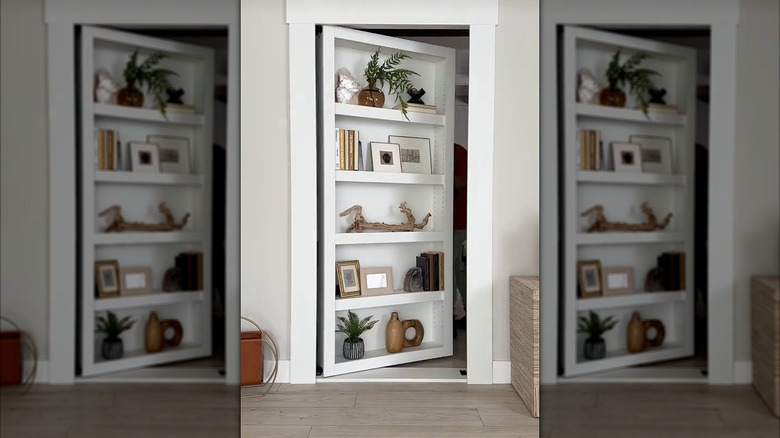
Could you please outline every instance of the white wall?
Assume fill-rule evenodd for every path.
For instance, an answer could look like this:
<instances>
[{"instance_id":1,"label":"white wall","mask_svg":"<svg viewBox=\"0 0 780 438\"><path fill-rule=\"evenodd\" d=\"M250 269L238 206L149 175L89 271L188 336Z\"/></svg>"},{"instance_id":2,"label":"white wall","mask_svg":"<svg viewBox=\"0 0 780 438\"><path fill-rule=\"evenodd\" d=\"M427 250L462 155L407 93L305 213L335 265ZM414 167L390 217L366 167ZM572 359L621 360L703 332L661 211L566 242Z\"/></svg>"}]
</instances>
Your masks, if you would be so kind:
<instances>
[{"instance_id":1,"label":"white wall","mask_svg":"<svg viewBox=\"0 0 780 438\"><path fill-rule=\"evenodd\" d=\"M776 0L741 0L737 45L737 114L735 176L734 272L735 290L735 361L751 361L750 290L750 277L754 275L780 275L780 131L777 124L780 119L780 94L778 81L780 77L778 48L780 21L780 3Z\"/></svg>"},{"instance_id":2,"label":"white wall","mask_svg":"<svg viewBox=\"0 0 780 438\"><path fill-rule=\"evenodd\" d=\"M1 0L0 5L0 209L0 314L14 321L31 336L38 349L39 359L48 360L48 167L46 75L46 32L43 18L44 0Z\"/></svg>"}]
</instances>

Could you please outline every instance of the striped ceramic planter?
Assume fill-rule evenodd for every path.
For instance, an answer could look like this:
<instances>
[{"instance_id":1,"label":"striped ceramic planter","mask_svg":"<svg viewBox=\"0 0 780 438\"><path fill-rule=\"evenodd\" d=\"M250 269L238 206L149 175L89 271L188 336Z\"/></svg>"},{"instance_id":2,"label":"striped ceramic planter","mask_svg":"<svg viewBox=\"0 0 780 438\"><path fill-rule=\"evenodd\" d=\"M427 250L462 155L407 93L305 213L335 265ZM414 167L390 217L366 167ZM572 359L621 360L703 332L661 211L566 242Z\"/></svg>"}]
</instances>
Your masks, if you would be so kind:
<instances>
[{"instance_id":1,"label":"striped ceramic planter","mask_svg":"<svg viewBox=\"0 0 780 438\"><path fill-rule=\"evenodd\" d=\"M352 360L361 359L365 353L364 341L360 337L356 343L352 343L347 340L344 341L343 346L343 355L345 359Z\"/></svg>"}]
</instances>

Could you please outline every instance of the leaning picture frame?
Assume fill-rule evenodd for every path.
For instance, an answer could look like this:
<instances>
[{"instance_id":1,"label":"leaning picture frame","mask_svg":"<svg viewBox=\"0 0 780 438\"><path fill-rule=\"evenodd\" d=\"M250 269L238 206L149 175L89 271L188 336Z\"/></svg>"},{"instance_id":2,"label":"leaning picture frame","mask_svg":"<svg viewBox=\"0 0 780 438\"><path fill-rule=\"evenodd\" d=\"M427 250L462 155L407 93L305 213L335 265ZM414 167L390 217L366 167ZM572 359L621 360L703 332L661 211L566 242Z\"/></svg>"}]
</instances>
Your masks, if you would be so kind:
<instances>
[{"instance_id":1,"label":"leaning picture frame","mask_svg":"<svg viewBox=\"0 0 780 438\"><path fill-rule=\"evenodd\" d=\"M393 143L399 145L401 161L401 173L407 173L432 174L431 159L431 152L430 139L421 137L412 137L393 135L388 135L388 143Z\"/></svg>"},{"instance_id":2,"label":"leaning picture frame","mask_svg":"<svg viewBox=\"0 0 780 438\"><path fill-rule=\"evenodd\" d=\"M673 173L672 152L672 142L671 138L658 136L636 135L630 135L629 141L635 144L639 144L641 148L642 164L643 172L669 174Z\"/></svg>"},{"instance_id":3,"label":"leaning picture frame","mask_svg":"<svg viewBox=\"0 0 780 438\"><path fill-rule=\"evenodd\" d=\"M372 267L370 268L363 268L360 270L361 286L361 296L366 296L385 295L393 293L393 288L392 267Z\"/></svg>"},{"instance_id":4,"label":"leaning picture frame","mask_svg":"<svg viewBox=\"0 0 780 438\"><path fill-rule=\"evenodd\" d=\"M624 172L641 173L643 170L642 164L641 147L639 144L622 142L612 142L611 144L613 157L614 171L617 172Z\"/></svg>"},{"instance_id":5,"label":"leaning picture frame","mask_svg":"<svg viewBox=\"0 0 780 438\"><path fill-rule=\"evenodd\" d=\"M336 273L339 289L339 293L342 298L358 296L361 296L360 267L359 260L350 260L348 261L344 261L336 262Z\"/></svg>"},{"instance_id":6,"label":"leaning picture frame","mask_svg":"<svg viewBox=\"0 0 780 438\"><path fill-rule=\"evenodd\" d=\"M139 295L151 293L151 287L152 283L151 278L151 267L123 267L119 269L120 287L120 296L126 296Z\"/></svg>"},{"instance_id":7,"label":"leaning picture frame","mask_svg":"<svg viewBox=\"0 0 780 438\"><path fill-rule=\"evenodd\" d=\"M586 298L597 297L602 295L601 265L599 260L585 260L577 262L577 274L579 294L581 298Z\"/></svg>"},{"instance_id":8,"label":"leaning picture frame","mask_svg":"<svg viewBox=\"0 0 780 438\"><path fill-rule=\"evenodd\" d=\"M373 172L391 172L398 173L402 172L400 153L400 148L398 144L394 143L372 142L371 141L370 146L372 157Z\"/></svg>"},{"instance_id":9,"label":"leaning picture frame","mask_svg":"<svg viewBox=\"0 0 780 438\"><path fill-rule=\"evenodd\" d=\"M146 142L158 145L160 171L164 172L188 174L191 172L190 164L189 147L190 140L186 137L149 134Z\"/></svg>"},{"instance_id":10,"label":"leaning picture frame","mask_svg":"<svg viewBox=\"0 0 780 438\"><path fill-rule=\"evenodd\" d=\"M138 142L132 141L127 143L131 160L131 170L134 172L143 172L156 173L160 172L159 155L158 145L153 143Z\"/></svg>"},{"instance_id":11,"label":"leaning picture frame","mask_svg":"<svg viewBox=\"0 0 780 438\"><path fill-rule=\"evenodd\" d=\"M95 286L98 298L118 297L120 293L119 274L119 265L117 260L101 260L94 263Z\"/></svg>"},{"instance_id":12,"label":"leaning picture frame","mask_svg":"<svg viewBox=\"0 0 780 438\"><path fill-rule=\"evenodd\" d=\"M633 267L627 266L622 267L604 267L602 270L602 281L603 289L602 294L605 296L631 294L635 293L634 284L634 271Z\"/></svg>"}]
</instances>

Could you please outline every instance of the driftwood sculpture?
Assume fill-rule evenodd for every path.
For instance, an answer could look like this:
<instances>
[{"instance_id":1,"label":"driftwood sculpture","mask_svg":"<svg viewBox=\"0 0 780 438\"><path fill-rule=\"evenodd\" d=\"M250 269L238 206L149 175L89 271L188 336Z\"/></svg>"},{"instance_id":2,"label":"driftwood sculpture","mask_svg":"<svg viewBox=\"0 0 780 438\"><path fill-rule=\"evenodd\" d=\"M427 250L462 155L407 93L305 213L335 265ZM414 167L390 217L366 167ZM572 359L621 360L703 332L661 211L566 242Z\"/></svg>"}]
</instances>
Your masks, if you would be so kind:
<instances>
[{"instance_id":1,"label":"driftwood sculpture","mask_svg":"<svg viewBox=\"0 0 780 438\"><path fill-rule=\"evenodd\" d=\"M603 207L600 205L595 205L581 214L583 217L591 215L596 217L587 232L617 231L646 231L663 230L669 224L672 213L667 214L663 221L659 223L656 218L652 209L647 204L647 202L643 202L640 208L647 218L647 222L640 224L631 224L623 222L609 222L603 214Z\"/></svg>"},{"instance_id":2,"label":"driftwood sculpture","mask_svg":"<svg viewBox=\"0 0 780 438\"><path fill-rule=\"evenodd\" d=\"M358 205L354 205L340 214L341 218L355 212L354 220L351 225L345 231L349 232L378 231L389 231L393 232L400 231L412 231L416 229L423 229L427 224L431 215L429 212L420 223L415 223L415 218L411 210L406 205L405 201L400 204L399 208L406 217L408 222L401 224L388 224L376 222L367 222L362 213L362 206Z\"/></svg>"},{"instance_id":3,"label":"driftwood sculpture","mask_svg":"<svg viewBox=\"0 0 780 438\"><path fill-rule=\"evenodd\" d=\"M113 214L110 224L105 230L106 232L117 231L115 232L128 231L169 231L181 229L185 226L191 213L186 213L180 221L176 223L170 209L163 202L158 205L159 211L164 215L165 221L158 224L149 224L138 222L126 222L121 213L121 207L117 205L112 206L99 213L99 216L102 217Z\"/></svg>"}]
</instances>

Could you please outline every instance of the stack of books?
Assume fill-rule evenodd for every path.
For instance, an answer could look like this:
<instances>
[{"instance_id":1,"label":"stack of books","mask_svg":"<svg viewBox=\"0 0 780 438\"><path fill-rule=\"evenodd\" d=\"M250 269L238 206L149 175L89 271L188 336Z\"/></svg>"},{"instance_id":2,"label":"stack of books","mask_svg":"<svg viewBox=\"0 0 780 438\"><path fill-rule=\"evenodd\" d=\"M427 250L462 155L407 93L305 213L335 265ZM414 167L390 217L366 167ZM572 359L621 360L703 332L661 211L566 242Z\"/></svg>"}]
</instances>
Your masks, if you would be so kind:
<instances>
[{"instance_id":1,"label":"stack of books","mask_svg":"<svg viewBox=\"0 0 780 438\"><path fill-rule=\"evenodd\" d=\"M182 291L196 291L203 290L203 256L202 252L196 251L189 251L178 254L175 258L175 266L179 275L179 284Z\"/></svg>"},{"instance_id":2,"label":"stack of books","mask_svg":"<svg viewBox=\"0 0 780 438\"><path fill-rule=\"evenodd\" d=\"M362 145L359 139L359 131L348 129L336 129L336 169L341 170L364 170Z\"/></svg>"},{"instance_id":3,"label":"stack of books","mask_svg":"<svg viewBox=\"0 0 780 438\"><path fill-rule=\"evenodd\" d=\"M581 170L607 170L607 166L601 139L601 134L599 130L589 129L578 129L577 136L579 140L579 145L577 158L578 160L578 168Z\"/></svg>"},{"instance_id":4,"label":"stack of books","mask_svg":"<svg viewBox=\"0 0 780 438\"><path fill-rule=\"evenodd\" d=\"M437 112L437 107L434 105L417 104L413 103L407 103L407 112L414 112L436 114ZM394 107L394 109L399 110L401 109L401 104L399 104Z\"/></svg>"},{"instance_id":5,"label":"stack of books","mask_svg":"<svg viewBox=\"0 0 780 438\"><path fill-rule=\"evenodd\" d=\"M444 274L445 270L445 260L443 251L426 251L416 257L416 266L420 268L422 272L423 291L437 291L444 290L445 282Z\"/></svg>"},{"instance_id":6,"label":"stack of books","mask_svg":"<svg viewBox=\"0 0 780 438\"><path fill-rule=\"evenodd\" d=\"M122 170L121 144L119 140L119 133L114 130L98 128L96 132L96 154L95 159L96 169L101 170Z\"/></svg>"},{"instance_id":7,"label":"stack of books","mask_svg":"<svg viewBox=\"0 0 780 438\"><path fill-rule=\"evenodd\" d=\"M166 103L166 111L178 112L189 113L195 113L196 111L194 105L190 104Z\"/></svg>"},{"instance_id":8,"label":"stack of books","mask_svg":"<svg viewBox=\"0 0 780 438\"><path fill-rule=\"evenodd\" d=\"M672 251L663 253L657 257L657 267L661 273L661 284L665 291L682 291L686 289L686 282L685 253L681 251Z\"/></svg>"},{"instance_id":9,"label":"stack of books","mask_svg":"<svg viewBox=\"0 0 780 438\"><path fill-rule=\"evenodd\" d=\"M648 103L648 108L647 106L648 111L661 111L666 112L679 113L678 107L675 105L664 104L654 103Z\"/></svg>"}]
</instances>

